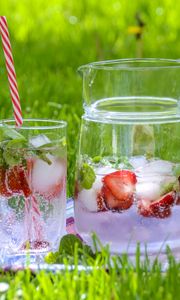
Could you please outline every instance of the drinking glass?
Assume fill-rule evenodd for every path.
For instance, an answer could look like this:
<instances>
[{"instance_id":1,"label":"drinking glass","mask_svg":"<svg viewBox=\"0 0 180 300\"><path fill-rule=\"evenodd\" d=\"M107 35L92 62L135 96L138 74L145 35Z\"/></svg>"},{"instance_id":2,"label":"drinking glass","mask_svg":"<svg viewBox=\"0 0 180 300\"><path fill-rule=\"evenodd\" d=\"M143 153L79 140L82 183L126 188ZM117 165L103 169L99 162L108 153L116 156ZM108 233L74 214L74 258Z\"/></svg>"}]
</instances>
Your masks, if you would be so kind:
<instances>
[{"instance_id":1,"label":"drinking glass","mask_svg":"<svg viewBox=\"0 0 180 300\"><path fill-rule=\"evenodd\" d=\"M28 256L31 262L41 262L45 254L49 251L57 251L60 239L65 231L66 182L66 122L62 121L45 120L37 119L25 119L22 127L17 128L13 120L3 120L0 124L0 237L1 241L0 246L0 261L2 264L14 260L17 264L25 262Z\"/></svg>"},{"instance_id":2,"label":"drinking glass","mask_svg":"<svg viewBox=\"0 0 180 300\"><path fill-rule=\"evenodd\" d=\"M180 62L175 60L155 59L131 59L90 63L79 68L83 78L83 89L84 111L81 125L79 149L77 157L75 199L74 203L75 209L75 222L77 231L86 242L91 244L91 233L95 232L104 245L108 244L112 253L121 253L126 252L134 258L138 242L141 252L154 256L160 252L165 253L168 244L177 257L180 252L180 229L179 225L180 211Z\"/></svg>"}]
</instances>

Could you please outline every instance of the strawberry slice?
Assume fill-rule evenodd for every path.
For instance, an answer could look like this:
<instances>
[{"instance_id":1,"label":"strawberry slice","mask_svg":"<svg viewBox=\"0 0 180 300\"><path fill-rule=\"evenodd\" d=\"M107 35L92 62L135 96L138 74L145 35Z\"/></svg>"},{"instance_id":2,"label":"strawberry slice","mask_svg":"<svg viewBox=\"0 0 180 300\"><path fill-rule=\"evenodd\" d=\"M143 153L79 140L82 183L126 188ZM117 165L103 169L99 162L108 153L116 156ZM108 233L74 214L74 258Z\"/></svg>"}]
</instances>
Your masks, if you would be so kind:
<instances>
[{"instance_id":1,"label":"strawberry slice","mask_svg":"<svg viewBox=\"0 0 180 300\"><path fill-rule=\"evenodd\" d=\"M27 241L21 246L21 250L40 250L49 249L50 246L49 242L42 240L35 240L33 241Z\"/></svg>"},{"instance_id":2,"label":"strawberry slice","mask_svg":"<svg viewBox=\"0 0 180 300\"><path fill-rule=\"evenodd\" d=\"M12 193L16 193L19 194L23 193L26 198L30 196L31 192L31 191L29 187L25 172L24 168L21 166L14 166L13 168L9 169L7 173L6 174L8 188Z\"/></svg>"},{"instance_id":3,"label":"strawberry slice","mask_svg":"<svg viewBox=\"0 0 180 300\"><path fill-rule=\"evenodd\" d=\"M21 191L21 180L20 180L18 167L14 167L12 168L7 171L7 181L8 189L13 193L19 193L20 195Z\"/></svg>"},{"instance_id":4,"label":"strawberry slice","mask_svg":"<svg viewBox=\"0 0 180 300\"><path fill-rule=\"evenodd\" d=\"M115 198L111 191L104 185L102 188L102 192L103 196L106 206L108 209L117 210L125 210L131 207L133 203L133 196L131 197L129 197L123 200Z\"/></svg>"},{"instance_id":5,"label":"strawberry slice","mask_svg":"<svg viewBox=\"0 0 180 300\"><path fill-rule=\"evenodd\" d=\"M176 194L175 192L170 192L164 195L159 199L151 203L150 207L151 209L154 213L160 210L162 210L168 208L173 204L175 200Z\"/></svg>"},{"instance_id":6,"label":"strawberry slice","mask_svg":"<svg viewBox=\"0 0 180 300\"><path fill-rule=\"evenodd\" d=\"M2 167L0 167L0 195L5 197L9 197L13 194L9 191L8 190L6 184L6 169Z\"/></svg>"},{"instance_id":7,"label":"strawberry slice","mask_svg":"<svg viewBox=\"0 0 180 300\"><path fill-rule=\"evenodd\" d=\"M98 212L103 212L108 210L104 202L104 199L102 189L97 195L97 200L96 198L97 202Z\"/></svg>"},{"instance_id":8,"label":"strawberry slice","mask_svg":"<svg viewBox=\"0 0 180 300\"><path fill-rule=\"evenodd\" d=\"M133 203L133 197L135 189L136 180L136 176L135 175L132 171L126 170L120 170L122 171L117 171L109 174L104 177L103 180L103 186L101 190L107 208L117 210L125 210L129 208Z\"/></svg>"},{"instance_id":9,"label":"strawberry slice","mask_svg":"<svg viewBox=\"0 0 180 300\"><path fill-rule=\"evenodd\" d=\"M176 198L176 193L174 192L170 192L168 193L157 200L152 202L147 202L143 200L140 201L138 209L139 213L145 217L149 217L164 218L169 217L171 214L171 207L174 203Z\"/></svg>"}]
</instances>

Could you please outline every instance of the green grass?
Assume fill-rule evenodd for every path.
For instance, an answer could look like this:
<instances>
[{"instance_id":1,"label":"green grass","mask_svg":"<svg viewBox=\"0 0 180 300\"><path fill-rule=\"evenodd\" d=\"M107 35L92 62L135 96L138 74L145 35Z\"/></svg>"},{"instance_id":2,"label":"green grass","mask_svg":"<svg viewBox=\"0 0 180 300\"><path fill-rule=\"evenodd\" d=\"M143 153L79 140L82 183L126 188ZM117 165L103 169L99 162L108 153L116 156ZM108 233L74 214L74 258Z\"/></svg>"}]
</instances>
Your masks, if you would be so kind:
<instances>
[{"instance_id":1,"label":"green grass","mask_svg":"<svg viewBox=\"0 0 180 300\"><path fill-rule=\"evenodd\" d=\"M175 262L169 250L167 251L168 267L166 272L162 274L162 266L156 259L151 265L147 258L142 264L140 261L139 251L137 250L135 266L129 261L127 255L120 257L114 257L110 258L107 248L101 256L96 258L92 269L80 271L78 269L76 255L75 258L75 268L71 271L68 270L66 260L64 260L66 268L62 271L55 274L41 271L35 275L28 270L24 271L19 271L14 277L12 273L7 274L1 273L1 281L9 284L7 291L1 294L0 299L24 299L28 300L35 299L67 299L71 300L78 299L85 299L92 300L102 299L107 300L111 299L116 300L127 299L131 300L144 299L151 299L155 300L162 299L166 300L180 299L180 287L179 283L180 277L180 264Z\"/></svg>"},{"instance_id":2,"label":"green grass","mask_svg":"<svg viewBox=\"0 0 180 300\"><path fill-rule=\"evenodd\" d=\"M142 0L130 1L104 0L100 2L95 0L73 1L61 0L10 0L1 2L1 14L7 16L8 20L22 106L24 117L37 117L59 119L65 119L68 123L68 195L72 195L73 187L75 159L80 121L82 110L81 81L76 72L78 66L92 61L132 57L139 55L143 57L155 57L178 58L180 46L180 24L179 20L180 2L173 0L166 0L148 1ZM130 266L125 257L122 262L123 268L117 267L117 261L108 272L103 268L94 269L87 274L84 272L78 273L77 268L72 272L65 271L64 273L52 274L41 272L36 276L31 275L29 271L19 272L15 275L1 274L0 281L9 281L10 286L6 296L1 295L0 299L113 299L169 299L180 299L180 273L179 266L171 257L168 271L161 274L161 269L157 262L150 271L137 263L136 268ZM0 48L0 118L7 118L12 117L12 111L2 50ZM135 14L139 12L145 24L141 46L134 35L127 34L129 26L136 25Z\"/></svg>"}]
</instances>

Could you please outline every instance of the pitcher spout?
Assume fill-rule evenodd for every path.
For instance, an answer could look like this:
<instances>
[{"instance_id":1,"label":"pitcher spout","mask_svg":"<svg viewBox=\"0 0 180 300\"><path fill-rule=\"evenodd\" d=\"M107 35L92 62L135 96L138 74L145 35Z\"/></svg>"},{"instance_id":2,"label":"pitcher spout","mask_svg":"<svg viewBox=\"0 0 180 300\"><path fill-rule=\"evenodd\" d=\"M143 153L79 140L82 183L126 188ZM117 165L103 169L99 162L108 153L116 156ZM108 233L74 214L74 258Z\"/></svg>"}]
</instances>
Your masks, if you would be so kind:
<instances>
[{"instance_id":1,"label":"pitcher spout","mask_svg":"<svg viewBox=\"0 0 180 300\"><path fill-rule=\"evenodd\" d=\"M82 78L86 72L87 74L87 72L90 68L90 66L88 65L83 65L79 67L78 67L77 72Z\"/></svg>"}]
</instances>

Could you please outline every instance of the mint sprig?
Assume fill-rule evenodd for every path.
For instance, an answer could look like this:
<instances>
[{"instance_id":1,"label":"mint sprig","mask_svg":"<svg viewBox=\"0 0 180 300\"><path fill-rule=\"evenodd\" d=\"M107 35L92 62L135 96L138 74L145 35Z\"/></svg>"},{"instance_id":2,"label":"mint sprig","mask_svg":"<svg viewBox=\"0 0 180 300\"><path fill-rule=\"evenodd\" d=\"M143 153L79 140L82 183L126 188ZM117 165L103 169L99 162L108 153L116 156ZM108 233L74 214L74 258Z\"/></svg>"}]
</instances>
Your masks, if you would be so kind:
<instances>
[{"instance_id":1,"label":"mint sprig","mask_svg":"<svg viewBox=\"0 0 180 300\"><path fill-rule=\"evenodd\" d=\"M81 169L80 168L79 179L81 187L87 189L91 189L92 186L96 178L95 172L94 171L92 167L86 163L83 163Z\"/></svg>"},{"instance_id":2,"label":"mint sprig","mask_svg":"<svg viewBox=\"0 0 180 300\"><path fill-rule=\"evenodd\" d=\"M31 155L35 155L45 162L50 165L52 163L50 159L49 159L47 155L50 151L50 150L43 151L43 147L44 147L48 145L48 147L52 146L52 144L50 140L44 135L43 136L45 139L45 143L40 145L32 145L32 143L28 141L25 137L16 130L5 125L1 128L0 145L0 165L7 165L11 167L16 165L23 164L26 162L26 157L28 153L28 148L31 148Z\"/></svg>"},{"instance_id":3,"label":"mint sprig","mask_svg":"<svg viewBox=\"0 0 180 300\"><path fill-rule=\"evenodd\" d=\"M27 148L27 143L25 139L13 139L6 143L5 147L4 145L3 157L7 165L8 165L11 167L19 164L23 164L24 158L23 152L25 148L26 146Z\"/></svg>"},{"instance_id":4,"label":"mint sprig","mask_svg":"<svg viewBox=\"0 0 180 300\"><path fill-rule=\"evenodd\" d=\"M1 129L2 133L0 142L1 141L3 141L5 139L22 140L26 140L26 138L21 134L14 129L13 128L9 128L7 125L3 125L3 127Z\"/></svg>"},{"instance_id":5,"label":"mint sprig","mask_svg":"<svg viewBox=\"0 0 180 300\"><path fill-rule=\"evenodd\" d=\"M76 236L72 234L67 234L69 235L65 235L61 240L59 247L59 254L66 254L72 256L74 255L75 246L77 243L77 247L80 249L84 248L83 247L83 244L81 240Z\"/></svg>"},{"instance_id":6,"label":"mint sprig","mask_svg":"<svg viewBox=\"0 0 180 300\"><path fill-rule=\"evenodd\" d=\"M50 264L63 263L65 259L68 260L68 263L73 264L74 262L75 255L77 255L79 261L85 263L85 264L90 260L94 260L96 256L92 251L90 246L86 245L76 236L72 234L68 234L64 236L63 236L60 242L59 248L57 252L49 252L45 258L45 262Z\"/></svg>"}]
</instances>

